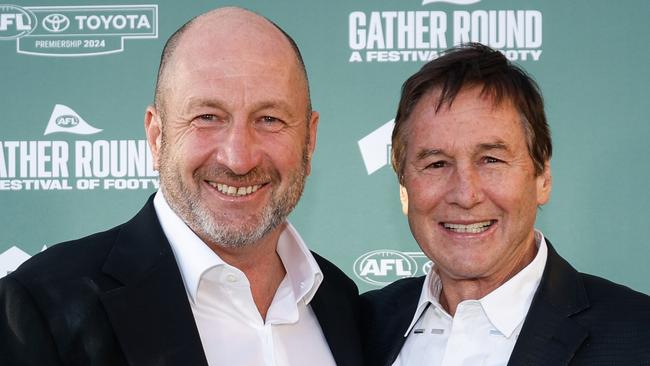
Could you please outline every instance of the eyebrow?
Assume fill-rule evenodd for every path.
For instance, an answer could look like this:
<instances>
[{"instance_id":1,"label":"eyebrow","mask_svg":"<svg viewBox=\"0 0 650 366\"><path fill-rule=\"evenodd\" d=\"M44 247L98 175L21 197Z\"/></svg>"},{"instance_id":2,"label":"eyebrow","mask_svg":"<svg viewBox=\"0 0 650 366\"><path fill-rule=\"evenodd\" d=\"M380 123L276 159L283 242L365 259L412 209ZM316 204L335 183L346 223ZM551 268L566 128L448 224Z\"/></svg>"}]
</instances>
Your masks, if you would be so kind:
<instances>
[{"instance_id":1,"label":"eyebrow","mask_svg":"<svg viewBox=\"0 0 650 366\"><path fill-rule=\"evenodd\" d=\"M417 155L416 160L420 160L425 159L432 156L441 155L445 155L444 151L440 149L423 149L419 151Z\"/></svg>"},{"instance_id":2,"label":"eyebrow","mask_svg":"<svg viewBox=\"0 0 650 366\"><path fill-rule=\"evenodd\" d=\"M225 109L222 103L211 99L197 98L191 98L183 107L183 111L189 111L195 108L206 107L222 109Z\"/></svg>"},{"instance_id":3,"label":"eyebrow","mask_svg":"<svg viewBox=\"0 0 650 366\"><path fill-rule=\"evenodd\" d=\"M476 150L477 152L481 152L495 150L502 150L507 152L511 150L510 149L506 143L502 141L495 141L497 142L479 144Z\"/></svg>"},{"instance_id":4,"label":"eyebrow","mask_svg":"<svg viewBox=\"0 0 650 366\"><path fill-rule=\"evenodd\" d=\"M482 152L494 150L500 150L508 152L510 149L506 143L501 140L489 143L483 143L479 144L475 150L477 152ZM421 160L426 159L433 156L443 155L447 155L445 151L442 149L435 148L431 149L421 149L416 156L416 160Z\"/></svg>"},{"instance_id":5,"label":"eyebrow","mask_svg":"<svg viewBox=\"0 0 650 366\"><path fill-rule=\"evenodd\" d=\"M254 110L259 111L267 109L278 109L288 114L290 118L296 118L291 111L291 106L287 103L283 101L279 100L267 100L258 103L254 106ZM224 104L217 100L210 99L204 98L197 98L189 101L185 106L186 110L190 110L194 108L206 107L215 108L226 110L228 109Z\"/></svg>"},{"instance_id":6,"label":"eyebrow","mask_svg":"<svg viewBox=\"0 0 650 366\"><path fill-rule=\"evenodd\" d=\"M268 101L264 101L260 103L255 106L255 110L259 110L257 111L268 109L278 109L288 114L290 118L297 118L292 114L292 109L290 105L284 101L280 100L270 100Z\"/></svg>"}]
</instances>

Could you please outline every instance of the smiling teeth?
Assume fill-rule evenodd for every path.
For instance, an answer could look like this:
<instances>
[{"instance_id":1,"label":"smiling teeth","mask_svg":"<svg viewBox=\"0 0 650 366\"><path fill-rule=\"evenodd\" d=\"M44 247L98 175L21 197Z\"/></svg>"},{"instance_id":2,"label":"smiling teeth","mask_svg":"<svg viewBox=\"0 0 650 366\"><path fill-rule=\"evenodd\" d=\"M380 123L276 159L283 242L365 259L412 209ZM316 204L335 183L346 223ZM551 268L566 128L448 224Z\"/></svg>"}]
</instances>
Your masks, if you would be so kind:
<instances>
[{"instance_id":1,"label":"smiling teeth","mask_svg":"<svg viewBox=\"0 0 650 366\"><path fill-rule=\"evenodd\" d=\"M443 226L447 229L454 232L461 233L480 233L486 231L491 225L493 221L484 221L486 222L481 222L467 225L459 224L443 223Z\"/></svg>"},{"instance_id":2,"label":"smiling teeth","mask_svg":"<svg viewBox=\"0 0 650 366\"><path fill-rule=\"evenodd\" d=\"M220 192L226 195L231 196L245 196L255 192L261 187L261 185L257 185L242 187L237 187L231 186L224 184L219 183L209 182L210 185L215 188Z\"/></svg>"}]
</instances>

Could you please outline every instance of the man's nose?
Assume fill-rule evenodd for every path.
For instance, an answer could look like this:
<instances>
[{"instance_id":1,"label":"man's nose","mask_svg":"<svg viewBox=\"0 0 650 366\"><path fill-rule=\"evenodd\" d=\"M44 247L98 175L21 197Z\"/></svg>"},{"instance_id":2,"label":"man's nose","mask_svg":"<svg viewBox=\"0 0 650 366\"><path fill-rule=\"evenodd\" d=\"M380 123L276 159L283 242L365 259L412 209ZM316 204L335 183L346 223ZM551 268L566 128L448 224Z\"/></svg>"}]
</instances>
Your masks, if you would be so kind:
<instances>
[{"instance_id":1,"label":"man's nose","mask_svg":"<svg viewBox=\"0 0 650 366\"><path fill-rule=\"evenodd\" d=\"M217 162L228 168L234 173L239 175L243 175L249 172L260 164L261 154L259 147L259 142L252 124L247 121L233 121L223 133L219 142L217 149Z\"/></svg>"},{"instance_id":2,"label":"man's nose","mask_svg":"<svg viewBox=\"0 0 650 366\"><path fill-rule=\"evenodd\" d=\"M454 172L450 182L451 186L447 194L447 202L468 209L473 207L482 202L484 198L483 189L480 176L474 167L466 166L459 166Z\"/></svg>"}]
</instances>

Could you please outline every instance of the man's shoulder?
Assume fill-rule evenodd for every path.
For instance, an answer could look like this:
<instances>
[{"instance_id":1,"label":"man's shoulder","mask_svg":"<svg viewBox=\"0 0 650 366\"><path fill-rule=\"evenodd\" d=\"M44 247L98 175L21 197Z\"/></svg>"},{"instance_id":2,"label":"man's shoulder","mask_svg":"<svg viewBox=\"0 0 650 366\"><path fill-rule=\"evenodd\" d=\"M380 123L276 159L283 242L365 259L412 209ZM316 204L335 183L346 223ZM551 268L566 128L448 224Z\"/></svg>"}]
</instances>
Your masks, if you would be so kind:
<instances>
[{"instance_id":1,"label":"man's shoulder","mask_svg":"<svg viewBox=\"0 0 650 366\"><path fill-rule=\"evenodd\" d=\"M425 278L425 276L420 277L406 278L398 280L380 289L369 291L361 295L369 304L381 304L399 301L400 302L412 302L416 303L418 301Z\"/></svg>"},{"instance_id":2,"label":"man's shoulder","mask_svg":"<svg viewBox=\"0 0 650 366\"><path fill-rule=\"evenodd\" d=\"M626 307L634 308L638 307L646 309L645 313L650 315L650 297L647 295L607 279L594 275L577 271L574 267L556 252L552 245L548 241L549 256L544 276L542 280L546 292L572 299L569 292L576 291L576 296L586 296L590 312L602 311L622 314ZM557 280L570 284L566 286L558 286ZM609 318L614 318L618 315L612 314Z\"/></svg>"},{"instance_id":3,"label":"man's shoulder","mask_svg":"<svg viewBox=\"0 0 650 366\"><path fill-rule=\"evenodd\" d=\"M603 317L616 322L627 321L638 324L642 324L646 327L650 326L650 296L632 289L628 287L591 274L580 273L590 304L590 311L597 314L602 314Z\"/></svg>"},{"instance_id":4,"label":"man's shoulder","mask_svg":"<svg viewBox=\"0 0 650 366\"><path fill-rule=\"evenodd\" d=\"M632 289L626 286L601 277L585 273L580 273L580 275L583 280L586 289L591 299L599 301L610 300L613 298L618 299L615 301L639 301L650 305L650 296Z\"/></svg>"},{"instance_id":5,"label":"man's shoulder","mask_svg":"<svg viewBox=\"0 0 650 366\"><path fill-rule=\"evenodd\" d=\"M148 202L135 216L128 221L107 230L99 232L77 239L53 245L44 251L35 255L21 265L18 269L6 276L26 285L46 285L57 284L83 277L94 278L100 275L106 260L117 242L122 241L128 243L141 244L144 238L150 235L151 227L157 219L153 210L152 197L150 197Z\"/></svg>"},{"instance_id":6,"label":"man's shoulder","mask_svg":"<svg viewBox=\"0 0 650 366\"><path fill-rule=\"evenodd\" d=\"M22 264L16 271L10 273L6 277L14 279L25 285L49 284L67 280L71 277L86 276L99 271L110 251L120 231L121 225L108 230L92 234L85 237L52 245L44 251L35 255Z\"/></svg>"},{"instance_id":7,"label":"man's shoulder","mask_svg":"<svg viewBox=\"0 0 650 366\"><path fill-rule=\"evenodd\" d=\"M576 360L581 360L585 364L591 364L597 361L609 360L612 364L641 364L650 360L650 297L644 294L603 278L588 274L580 273L589 303L587 308L571 317L589 334L585 344L576 355Z\"/></svg>"}]
</instances>

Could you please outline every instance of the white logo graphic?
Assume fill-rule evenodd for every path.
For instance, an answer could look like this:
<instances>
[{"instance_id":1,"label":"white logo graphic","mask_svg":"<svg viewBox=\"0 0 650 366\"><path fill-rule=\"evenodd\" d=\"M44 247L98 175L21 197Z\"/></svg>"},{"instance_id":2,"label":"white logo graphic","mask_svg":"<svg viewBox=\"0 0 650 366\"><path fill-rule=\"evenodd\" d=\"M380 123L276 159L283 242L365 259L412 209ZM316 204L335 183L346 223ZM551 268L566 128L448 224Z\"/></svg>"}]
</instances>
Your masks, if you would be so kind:
<instances>
[{"instance_id":1,"label":"white logo graphic","mask_svg":"<svg viewBox=\"0 0 650 366\"><path fill-rule=\"evenodd\" d=\"M34 30L37 20L35 15L30 10L13 5L4 4L0 6L0 40L16 39L28 35Z\"/></svg>"},{"instance_id":2,"label":"white logo graphic","mask_svg":"<svg viewBox=\"0 0 650 366\"><path fill-rule=\"evenodd\" d=\"M85 135L94 134L102 131L102 129L98 129L90 125L73 110L69 107L61 104L56 104L53 110L46 128L44 134L45 135L58 132L62 132Z\"/></svg>"},{"instance_id":3,"label":"white logo graphic","mask_svg":"<svg viewBox=\"0 0 650 366\"><path fill-rule=\"evenodd\" d=\"M358 145L368 174L370 175L388 164L390 160L391 137L394 125L394 120L391 120L358 141Z\"/></svg>"},{"instance_id":4,"label":"white logo graphic","mask_svg":"<svg viewBox=\"0 0 650 366\"><path fill-rule=\"evenodd\" d=\"M3 277L11 272L16 270L20 265L31 257L31 256L16 246L12 246L11 248L0 254L0 278ZM43 246L42 250L44 250L48 247Z\"/></svg>"},{"instance_id":5,"label":"white logo graphic","mask_svg":"<svg viewBox=\"0 0 650 366\"><path fill-rule=\"evenodd\" d=\"M14 5L0 4L0 40L16 40L16 51L22 54L61 57L73 57L109 54L123 52L126 39L145 39L158 38L158 4L130 5L65 6L36 6L22 7Z\"/></svg>"},{"instance_id":6,"label":"white logo graphic","mask_svg":"<svg viewBox=\"0 0 650 366\"><path fill-rule=\"evenodd\" d=\"M432 3L449 3L459 5L469 5L474 4L480 2L480 0L423 0L421 5L424 5Z\"/></svg>"},{"instance_id":7,"label":"white logo graphic","mask_svg":"<svg viewBox=\"0 0 650 366\"><path fill-rule=\"evenodd\" d=\"M363 281L370 284L378 286L383 286L391 283L396 280L413 276L425 274L418 271L420 267L416 259L426 258L422 252L404 252L387 249L382 249L369 252L361 256L354 262L353 269L356 276Z\"/></svg>"},{"instance_id":8,"label":"white logo graphic","mask_svg":"<svg viewBox=\"0 0 650 366\"><path fill-rule=\"evenodd\" d=\"M69 27L70 23L69 18L62 14L54 13L55 14L50 14L45 17L42 22L42 26L47 30L51 32L57 33L65 31Z\"/></svg>"},{"instance_id":9,"label":"white logo graphic","mask_svg":"<svg viewBox=\"0 0 650 366\"><path fill-rule=\"evenodd\" d=\"M44 191L93 190L97 189L114 190L158 189L159 185L158 174L155 169L152 155L145 139L106 140L77 138L72 141L56 140L0 140L0 191L42 190ZM94 134L103 131L92 126L70 107L57 103L53 109L43 135L64 132L79 135Z\"/></svg>"},{"instance_id":10,"label":"white logo graphic","mask_svg":"<svg viewBox=\"0 0 650 366\"><path fill-rule=\"evenodd\" d=\"M446 48L468 42L480 42L500 51L511 61L538 61L542 55L543 35L543 15L541 11L532 9L465 9L461 8L446 11L441 9L399 10L359 10L350 12L348 19L348 45L350 52L347 62L354 63L375 62L384 63L407 62L425 62L436 59ZM480 0L421 0L422 5L433 3L449 3L461 6L476 4Z\"/></svg>"}]
</instances>

